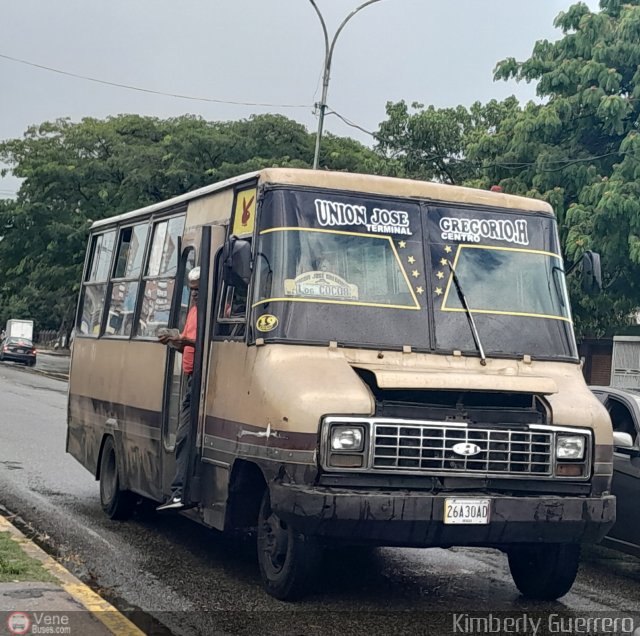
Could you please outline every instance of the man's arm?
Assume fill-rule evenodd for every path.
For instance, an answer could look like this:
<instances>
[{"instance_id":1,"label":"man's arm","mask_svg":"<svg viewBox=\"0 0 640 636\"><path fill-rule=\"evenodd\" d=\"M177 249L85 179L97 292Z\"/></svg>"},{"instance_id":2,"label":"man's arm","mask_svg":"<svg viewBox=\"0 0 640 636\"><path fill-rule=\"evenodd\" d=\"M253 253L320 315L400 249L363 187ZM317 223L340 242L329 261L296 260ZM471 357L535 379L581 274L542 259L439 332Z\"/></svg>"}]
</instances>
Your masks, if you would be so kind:
<instances>
[{"instance_id":1,"label":"man's arm","mask_svg":"<svg viewBox=\"0 0 640 636\"><path fill-rule=\"evenodd\" d=\"M163 344L170 346L174 348L181 353L182 353L185 347L188 346L195 348L196 344L194 340L181 336L161 335L163 336L159 336L159 341Z\"/></svg>"}]
</instances>

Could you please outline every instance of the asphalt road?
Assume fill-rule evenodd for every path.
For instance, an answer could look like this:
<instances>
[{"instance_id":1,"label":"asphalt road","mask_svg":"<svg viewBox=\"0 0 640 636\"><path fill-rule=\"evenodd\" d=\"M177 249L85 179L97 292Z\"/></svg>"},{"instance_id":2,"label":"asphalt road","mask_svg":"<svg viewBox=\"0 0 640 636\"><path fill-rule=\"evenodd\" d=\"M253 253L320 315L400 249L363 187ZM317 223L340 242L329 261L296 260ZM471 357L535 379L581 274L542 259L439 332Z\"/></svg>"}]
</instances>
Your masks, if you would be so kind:
<instances>
[{"instance_id":1,"label":"asphalt road","mask_svg":"<svg viewBox=\"0 0 640 636\"><path fill-rule=\"evenodd\" d=\"M574 589L558 603L535 603L522 600L512 583L503 554L489 550L467 549L439 550L381 549L370 559L344 553L325 564L316 593L296 605L274 600L262 591L252 542L232 540L178 516L154 514L144 506L130 522L107 521L100 509L97 484L89 473L65 453L66 383L8 364L0 364L0 504L31 526L34 535L74 573L90 583L121 609L130 610L148 634L278 634L283 635L324 634L445 634L478 632L465 630L465 616L487 616L542 617L544 626L555 613L566 617L621 616L620 612L637 613L640 608L640 561L602 548L588 548Z\"/></svg>"},{"instance_id":2,"label":"asphalt road","mask_svg":"<svg viewBox=\"0 0 640 636\"><path fill-rule=\"evenodd\" d=\"M68 355L38 351L35 369L42 372L63 376L68 376L70 359Z\"/></svg>"}]
</instances>

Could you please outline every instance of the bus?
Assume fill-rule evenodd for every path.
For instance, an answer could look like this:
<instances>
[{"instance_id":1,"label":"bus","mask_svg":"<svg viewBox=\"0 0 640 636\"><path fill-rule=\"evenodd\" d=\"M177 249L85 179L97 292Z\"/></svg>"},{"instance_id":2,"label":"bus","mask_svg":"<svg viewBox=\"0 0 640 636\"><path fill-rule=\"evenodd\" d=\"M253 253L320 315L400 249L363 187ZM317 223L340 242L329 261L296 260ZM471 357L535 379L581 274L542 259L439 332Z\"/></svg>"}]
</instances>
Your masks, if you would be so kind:
<instances>
[{"instance_id":1,"label":"bus","mask_svg":"<svg viewBox=\"0 0 640 636\"><path fill-rule=\"evenodd\" d=\"M255 533L260 576L269 595L292 600L311 586L324 550L335 548L478 546L506 552L513 581L525 598L556 599L568 592L576 576L582 544L600 541L615 520L615 498L611 496L612 432L608 413L585 385L578 356L556 221L547 202L488 191L388 177L275 167L240 176L132 212L97 221L91 227L78 306L69 380L67 450L100 481L101 506L110 518L126 519L144 498L160 502L167 498L175 469L174 449L183 381L180 353L158 342L159 330L182 329L189 304L188 272L201 267L191 421L193 437L187 488L191 509L180 513L219 531ZM584 266L583 279L591 286L600 273Z\"/></svg>"}]
</instances>

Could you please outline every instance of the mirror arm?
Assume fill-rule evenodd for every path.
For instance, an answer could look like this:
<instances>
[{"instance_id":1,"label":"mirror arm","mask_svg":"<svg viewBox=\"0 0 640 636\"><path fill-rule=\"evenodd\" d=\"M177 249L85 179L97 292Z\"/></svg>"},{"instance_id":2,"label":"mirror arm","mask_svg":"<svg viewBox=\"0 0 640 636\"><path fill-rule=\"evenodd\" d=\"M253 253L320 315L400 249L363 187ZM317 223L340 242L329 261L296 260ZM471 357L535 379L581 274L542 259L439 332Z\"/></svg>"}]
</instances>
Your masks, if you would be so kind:
<instances>
[{"instance_id":1,"label":"mirror arm","mask_svg":"<svg viewBox=\"0 0 640 636\"><path fill-rule=\"evenodd\" d=\"M565 278L568 278L570 274L572 274L575 270L581 263L581 260L579 260L575 262L566 270L565 274Z\"/></svg>"}]
</instances>

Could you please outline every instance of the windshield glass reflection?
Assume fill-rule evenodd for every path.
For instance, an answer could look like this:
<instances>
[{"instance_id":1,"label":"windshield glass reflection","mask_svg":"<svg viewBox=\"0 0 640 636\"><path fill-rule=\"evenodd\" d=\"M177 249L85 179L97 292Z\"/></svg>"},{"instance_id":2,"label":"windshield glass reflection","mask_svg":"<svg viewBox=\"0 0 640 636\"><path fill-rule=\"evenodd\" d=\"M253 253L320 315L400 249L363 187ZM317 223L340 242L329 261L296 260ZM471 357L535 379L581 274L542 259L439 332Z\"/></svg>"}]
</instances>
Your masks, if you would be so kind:
<instances>
[{"instance_id":1,"label":"windshield glass reflection","mask_svg":"<svg viewBox=\"0 0 640 636\"><path fill-rule=\"evenodd\" d=\"M548 318L567 321L571 321L564 274L560 257L548 252L519 249L464 245L459 247L454 266L463 287L470 310L476 313L500 314ZM448 281L441 311L464 311L451 280Z\"/></svg>"}]
</instances>

